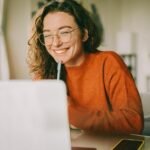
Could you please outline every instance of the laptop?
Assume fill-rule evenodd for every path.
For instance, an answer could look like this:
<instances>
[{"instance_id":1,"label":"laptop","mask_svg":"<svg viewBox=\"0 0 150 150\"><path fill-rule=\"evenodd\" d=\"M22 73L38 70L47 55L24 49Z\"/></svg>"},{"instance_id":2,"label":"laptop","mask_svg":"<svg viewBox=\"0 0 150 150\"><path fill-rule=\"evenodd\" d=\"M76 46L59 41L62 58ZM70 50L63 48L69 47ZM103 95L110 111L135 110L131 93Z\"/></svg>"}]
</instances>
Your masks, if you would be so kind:
<instances>
[{"instance_id":1,"label":"laptop","mask_svg":"<svg viewBox=\"0 0 150 150\"><path fill-rule=\"evenodd\" d=\"M0 150L71 150L70 132L68 119L67 104L66 87L63 81L57 80L43 80L39 81L21 80L11 80L9 81L0 81Z\"/></svg>"}]
</instances>

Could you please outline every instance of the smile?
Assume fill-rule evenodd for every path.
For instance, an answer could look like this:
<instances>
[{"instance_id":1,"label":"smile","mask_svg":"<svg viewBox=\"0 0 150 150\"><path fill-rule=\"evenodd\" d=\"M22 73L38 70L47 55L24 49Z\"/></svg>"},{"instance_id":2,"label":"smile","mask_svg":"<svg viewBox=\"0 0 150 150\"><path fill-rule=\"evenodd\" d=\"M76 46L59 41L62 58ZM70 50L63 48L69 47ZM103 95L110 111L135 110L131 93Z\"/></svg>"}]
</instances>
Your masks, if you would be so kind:
<instances>
[{"instance_id":1,"label":"smile","mask_svg":"<svg viewBox=\"0 0 150 150\"><path fill-rule=\"evenodd\" d=\"M61 49L59 50L52 50L57 54L62 54L66 52L68 50L66 49Z\"/></svg>"}]
</instances>

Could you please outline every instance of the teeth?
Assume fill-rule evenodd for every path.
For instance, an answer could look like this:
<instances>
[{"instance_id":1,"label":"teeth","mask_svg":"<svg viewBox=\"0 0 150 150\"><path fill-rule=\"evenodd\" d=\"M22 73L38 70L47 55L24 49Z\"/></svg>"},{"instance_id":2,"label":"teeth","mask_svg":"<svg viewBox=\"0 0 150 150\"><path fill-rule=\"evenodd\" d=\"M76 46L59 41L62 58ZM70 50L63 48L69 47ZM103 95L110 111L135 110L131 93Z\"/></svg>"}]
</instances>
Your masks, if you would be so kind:
<instances>
[{"instance_id":1,"label":"teeth","mask_svg":"<svg viewBox=\"0 0 150 150\"><path fill-rule=\"evenodd\" d=\"M54 52L60 54L65 52L65 50L59 50Z\"/></svg>"}]
</instances>

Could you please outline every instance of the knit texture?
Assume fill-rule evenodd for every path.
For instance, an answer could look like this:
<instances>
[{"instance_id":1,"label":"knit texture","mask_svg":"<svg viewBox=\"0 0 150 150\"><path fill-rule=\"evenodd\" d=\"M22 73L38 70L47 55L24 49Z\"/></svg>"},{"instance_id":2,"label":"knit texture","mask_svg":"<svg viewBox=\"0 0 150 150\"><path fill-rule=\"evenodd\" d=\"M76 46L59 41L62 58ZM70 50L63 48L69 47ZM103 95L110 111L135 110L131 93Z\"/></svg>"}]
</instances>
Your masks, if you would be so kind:
<instances>
[{"instance_id":1,"label":"knit texture","mask_svg":"<svg viewBox=\"0 0 150 150\"><path fill-rule=\"evenodd\" d=\"M102 133L115 134L120 134L141 133L143 128L143 113L141 101L140 97L133 78L129 71L127 67L120 56L114 52L110 51L106 51L104 52L100 51L95 53L86 54L85 61L79 66L66 68L67 74L68 97L69 109L69 120L71 124L78 128L89 131Z\"/></svg>"}]
</instances>

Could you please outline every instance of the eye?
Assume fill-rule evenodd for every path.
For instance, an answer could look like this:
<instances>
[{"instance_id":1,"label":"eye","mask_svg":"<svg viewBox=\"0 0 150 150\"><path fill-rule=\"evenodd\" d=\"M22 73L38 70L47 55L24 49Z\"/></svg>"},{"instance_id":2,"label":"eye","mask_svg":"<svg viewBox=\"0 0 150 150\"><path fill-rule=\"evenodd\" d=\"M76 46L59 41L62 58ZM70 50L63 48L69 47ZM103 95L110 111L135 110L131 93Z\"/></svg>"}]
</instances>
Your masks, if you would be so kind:
<instances>
[{"instance_id":1,"label":"eye","mask_svg":"<svg viewBox=\"0 0 150 150\"><path fill-rule=\"evenodd\" d=\"M67 35L71 32L69 31L62 31L58 34L63 35Z\"/></svg>"},{"instance_id":2,"label":"eye","mask_svg":"<svg viewBox=\"0 0 150 150\"><path fill-rule=\"evenodd\" d=\"M43 37L46 38L50 38L54 35L48 34L44 34Z\"/></svg>"}]
</instances>

